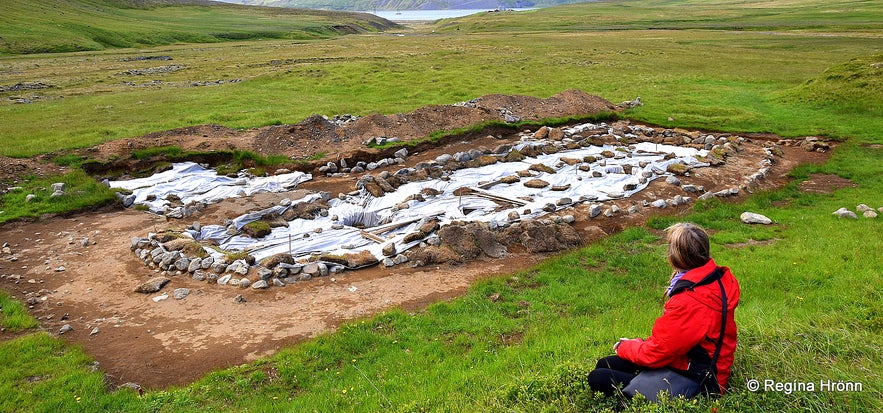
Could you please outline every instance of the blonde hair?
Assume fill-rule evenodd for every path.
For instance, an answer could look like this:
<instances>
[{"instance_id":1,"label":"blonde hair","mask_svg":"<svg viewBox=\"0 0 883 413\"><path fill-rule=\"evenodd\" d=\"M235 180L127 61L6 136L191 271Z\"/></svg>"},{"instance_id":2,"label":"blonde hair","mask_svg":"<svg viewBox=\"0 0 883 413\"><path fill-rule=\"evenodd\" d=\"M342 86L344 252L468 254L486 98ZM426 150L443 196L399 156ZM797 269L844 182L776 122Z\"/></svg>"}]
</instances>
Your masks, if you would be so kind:
<instances>
[{"instance_id":1,"label":"blonde hair","mask_svg":"<svg viewBox=\"0 0 883 413\"><path fill-rule=\"evenodd\" d=\"M669 262L673 269L680 271L686 271L703 266L710 260L710 247L707 233L700 227L691 223L678 223L667 228L668 253L667 256Z\"/></svg>"}]
</instances>

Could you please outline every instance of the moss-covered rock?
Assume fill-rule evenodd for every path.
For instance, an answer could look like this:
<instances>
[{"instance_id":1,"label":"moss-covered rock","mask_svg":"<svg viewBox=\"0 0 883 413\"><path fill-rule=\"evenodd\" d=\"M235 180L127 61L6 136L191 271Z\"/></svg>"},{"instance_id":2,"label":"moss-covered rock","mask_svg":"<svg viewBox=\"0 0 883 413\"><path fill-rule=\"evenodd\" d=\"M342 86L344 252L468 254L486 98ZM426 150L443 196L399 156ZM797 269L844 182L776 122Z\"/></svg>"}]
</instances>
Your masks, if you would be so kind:
<instances>
[{"instance_id":1,"label":"moss-covered rock","mask_svg":"<svg viewBox=\"0 0 883 413\"><path fill-rule=\"evenodd\" d=\"M261 220L257 220L259 221L254 221L247 224L242 228L242 232L247 235L253 238L257 239L262 238L270 234L271 230L271 226L268 222Z\"/></svg>"}]
</instances>

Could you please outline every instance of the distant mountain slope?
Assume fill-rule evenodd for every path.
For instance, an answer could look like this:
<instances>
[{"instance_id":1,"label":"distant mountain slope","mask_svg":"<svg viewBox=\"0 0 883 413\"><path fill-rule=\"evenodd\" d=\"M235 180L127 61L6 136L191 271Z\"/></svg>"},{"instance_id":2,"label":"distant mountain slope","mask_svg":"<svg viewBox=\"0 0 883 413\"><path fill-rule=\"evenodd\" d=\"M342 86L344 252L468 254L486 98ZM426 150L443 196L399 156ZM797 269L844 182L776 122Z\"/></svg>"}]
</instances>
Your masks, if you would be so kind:
<instances>
[{"instance_id":1,"label":"distant mountain slope","mask_svg":"<svg viewBox=\"0 0 883 413\"><path fill-rule=\"evenodd\" d=\"M300 7L333 10L435 10L460 9L483 9L487 10L513 8L545 7L563 4L586 2L588 0L220 0L224 2L251 5L281 7Z\"/></svg>"},{"instance_id":2,"label":"distant mountain slope","mask_svg":"<svg viewBox=\"0 0 883 413\"><path fill-rule=\"evenodd\" d=\"M0 54L15 54L72 51L196 42L211 42L265 38L307 39L333 37L341 34L377 31L397 26L393 23L370 14L300 9L285 9L246 6L201 0L1 0L0 5Z\"/></svg>"}]
</instances>

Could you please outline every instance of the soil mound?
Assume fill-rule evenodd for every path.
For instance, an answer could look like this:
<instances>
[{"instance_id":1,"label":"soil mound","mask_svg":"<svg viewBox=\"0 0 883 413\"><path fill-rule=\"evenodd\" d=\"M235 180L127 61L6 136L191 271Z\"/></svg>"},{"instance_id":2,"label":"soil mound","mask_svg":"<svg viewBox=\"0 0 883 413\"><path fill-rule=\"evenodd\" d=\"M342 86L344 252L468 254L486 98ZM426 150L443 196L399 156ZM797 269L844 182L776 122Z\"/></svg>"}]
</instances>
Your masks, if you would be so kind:
<instances>
[{"instance_id":1,"label":"soil mound","mask_svg":"<svg viewBox=\"0 0 883 413\"><path fill-rule=\"evenodd\" d=\"M328 159L336 159L344 152L365 149L365 143L374 138L397 138L402 141L426 138L435 131L450 131L493 121L512 123L520 121L533 121L554 118L586 116L619 111L620 107L600 97L577 90L567 90L545 99L520 95L487 95L465 102L448 105L428 105L403 114L371 114L361 117L346 115L329 119L324 116L315 114L296 124L276 125L240 131L217 125L201 125L174 129L105 143L82 151L84 156L98 160L128 157L133 150L165 146L179 146L185 151L225 151L234 150L251 151L264 155L284 155L294 159L307 159L319 154Z\"/></svg>"}]
</instances>

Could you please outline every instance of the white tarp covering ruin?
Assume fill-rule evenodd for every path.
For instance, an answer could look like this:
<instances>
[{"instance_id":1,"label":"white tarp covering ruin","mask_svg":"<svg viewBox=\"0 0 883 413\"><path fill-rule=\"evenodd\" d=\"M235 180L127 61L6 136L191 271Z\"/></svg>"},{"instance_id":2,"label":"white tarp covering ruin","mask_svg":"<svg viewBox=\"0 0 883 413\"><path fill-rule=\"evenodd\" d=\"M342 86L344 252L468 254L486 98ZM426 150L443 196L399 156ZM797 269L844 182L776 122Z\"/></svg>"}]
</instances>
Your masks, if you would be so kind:
<instances>
[{"instance_id":1,"label":"white tarp covering ruin","mask_svg":"<svg viewBox=\"0 0 883 413\"><path fill-rule=\"evenodd\" d=\"M166 213L171 204L167 198L171 195L176 195L185 206L193 202L212 203L225 199L246 196L262 192L280 192L290 190L299 184L311 179L311 175L300 172L296 172L266 177L239 177L235 178L219 175L212 169L205 168L193 162L173 164L172 169L144 178L109 182L110 187L131 190L135 196L134 204L146 205L153 213Z\"/></svg>"},{"instance_id":2,"label":"white tarp covering ruin","mask_svg":"<svg viewBox=\"0 0 883 413\"><path fill-rule=\"evenodd\" d=\"M346 254L367 250L379 259L383 259L382 249L387 243L394 242L399 253L421 241L404 242L405 235L414 232L423 217L438 217L442 226L454 220L487 222L493 227L508 225L513 211L518 213L520 219L537 217L548 213L550 209L560 209L579 202L601 201L629 196L645 188L651 180L670 174L665 170L670 163L682 163L691 168L708 166L695 158L708 152L697 149L649 143L638 143L627 148L622 146L588 147L529 158L519 162L502 162L487 166L452 171L442 179L407 183L381 197L375 197L363 190L359 195L330 199L328 214L311 220L298 219L289 222L287 227L275 227L270 235L258 240L242 235L228 235L227 227L216 225L202 226L199 231L190 231L196 240L213 239L225 250L247 250L259 260L278 253L289 253L298 258L317 253ZM457 196L453 191L465 187L476 188L482 185L525 170L538 162L553 168L555 173L534 172L534 176L511 184L498 183L482 191L486 196L469 195ZM259 219L268 210L244 215L232 221L237 229L249 222ZM431 188L440 192L438 196L427 196L423 202L408 198L426 188ZM561 157L583 159L587 156L596 156L597 162L571 165L562 162ZM525 187L524 181L535 178L545 180L550 186L538 189ZM196 182L181 178L180 183L202 188ZM618 154L611 159L599 155L605 150ZM280 213L292 206L275 206L270 210ZM296 202L314 202L318 194ZM517 203L493 201L494 197L509 199ZM631 165L631 173L626 175L624 165ZM533 143L528 141L516 146L522 148ZM552 186L567 189L551 191Z\"/></svg>"}]
</instances>

